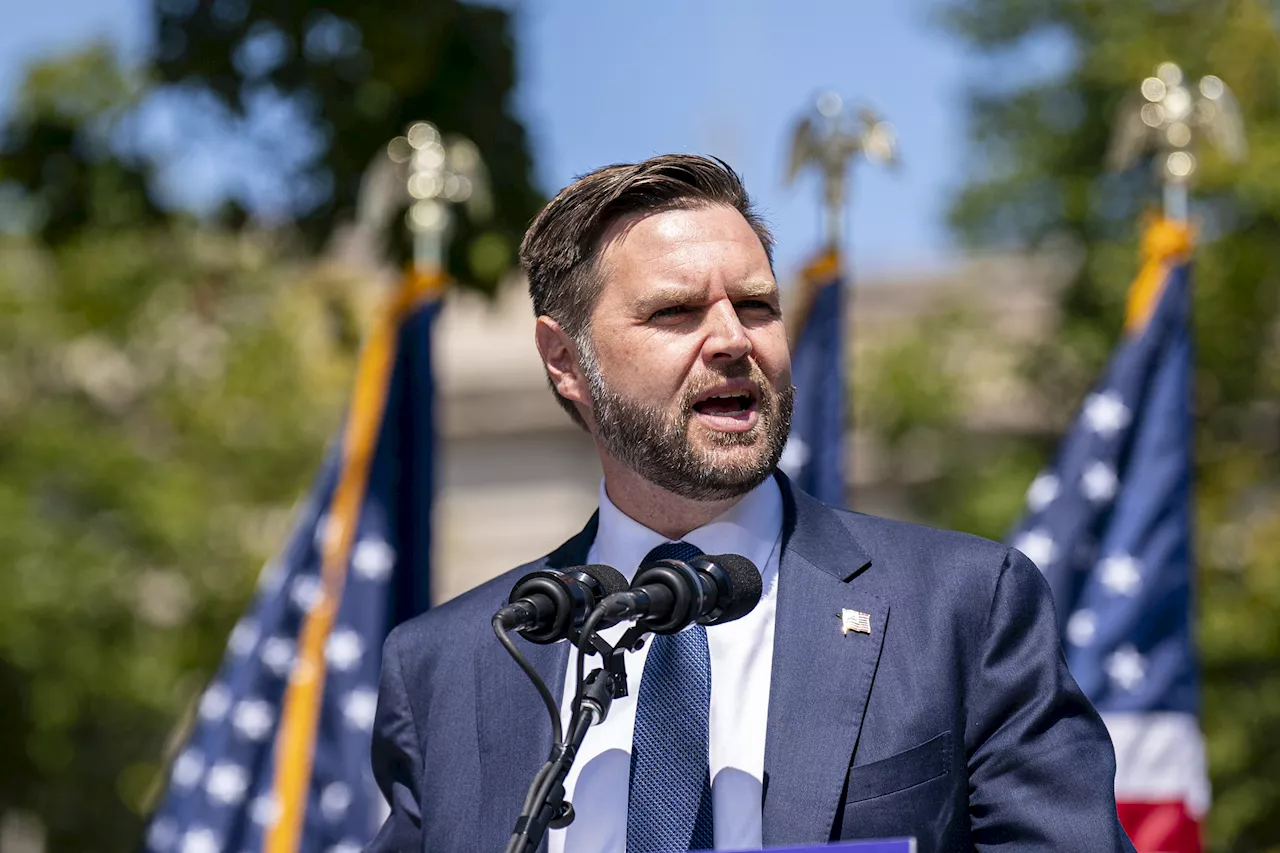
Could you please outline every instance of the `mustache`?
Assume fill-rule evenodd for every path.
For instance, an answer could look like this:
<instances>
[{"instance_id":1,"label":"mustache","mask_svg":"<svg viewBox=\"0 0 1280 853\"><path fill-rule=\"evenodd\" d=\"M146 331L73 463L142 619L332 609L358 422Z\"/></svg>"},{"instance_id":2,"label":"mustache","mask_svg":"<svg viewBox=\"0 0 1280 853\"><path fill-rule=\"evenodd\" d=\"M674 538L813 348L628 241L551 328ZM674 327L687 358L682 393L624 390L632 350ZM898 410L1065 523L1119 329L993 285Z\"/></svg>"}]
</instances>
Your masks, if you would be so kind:
<instances>
[{"instance_id":1,"label":"mustache","mask_svg":"<svg viewBox=\"0 0 1280 853\"><path fill-rule=\"evenodd\" d=\"M729 380L748 380L752 385L758 402L762 404L768 399L771 389L763 371L755 362L743 359L724 366L721 370L708 369L708 373L700 375L696 380L692 379L683 396L682 407L687 410L691 409L695 400L703 393Z\"/></svg>"}]
</instances>

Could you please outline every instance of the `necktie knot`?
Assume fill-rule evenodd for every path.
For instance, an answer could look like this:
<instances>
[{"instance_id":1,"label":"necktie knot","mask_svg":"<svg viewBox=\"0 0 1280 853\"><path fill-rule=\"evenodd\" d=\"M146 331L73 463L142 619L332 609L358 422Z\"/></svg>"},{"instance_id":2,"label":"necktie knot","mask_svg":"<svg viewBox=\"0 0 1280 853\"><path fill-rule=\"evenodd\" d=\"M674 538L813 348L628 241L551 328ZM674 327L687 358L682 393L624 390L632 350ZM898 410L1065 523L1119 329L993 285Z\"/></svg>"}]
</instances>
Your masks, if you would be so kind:
<instances>
[{"instance_id":1,"label":"necktie knot","mask_svg":"<svg viewBox=\"0 0 1280 853\"><path fill-rule=\"evenodd\" d=\"M662 543L654 548L644 557L643 564L666 559L686 561L694 557L703 555L703 551L696 546L684 541Z\"/></svg>"}]
</instances>

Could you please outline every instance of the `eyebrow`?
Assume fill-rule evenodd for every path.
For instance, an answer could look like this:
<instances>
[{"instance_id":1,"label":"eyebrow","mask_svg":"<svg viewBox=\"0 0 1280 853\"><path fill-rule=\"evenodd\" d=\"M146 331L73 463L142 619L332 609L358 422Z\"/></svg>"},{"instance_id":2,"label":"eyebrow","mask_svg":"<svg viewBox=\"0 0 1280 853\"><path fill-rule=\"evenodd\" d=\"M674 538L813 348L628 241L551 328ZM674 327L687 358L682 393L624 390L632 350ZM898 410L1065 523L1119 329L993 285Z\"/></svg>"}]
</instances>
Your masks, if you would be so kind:
<instances>
[{"instance_id":1,"label":"eyebrow","mask_svg":"<svg viewBox=\"0 0 1280 853\"><path fill-rule=\"evenodd\" d=\"M677 303L699 298L705 289L696 287L684 287L677 285L657 285L640 296L638 303L646 306L666 302ZM732 295L735 300L778 296L779 290L775 282L762 279L750 279L736 285L736 291Z\"/></svg>"}]
</instances>

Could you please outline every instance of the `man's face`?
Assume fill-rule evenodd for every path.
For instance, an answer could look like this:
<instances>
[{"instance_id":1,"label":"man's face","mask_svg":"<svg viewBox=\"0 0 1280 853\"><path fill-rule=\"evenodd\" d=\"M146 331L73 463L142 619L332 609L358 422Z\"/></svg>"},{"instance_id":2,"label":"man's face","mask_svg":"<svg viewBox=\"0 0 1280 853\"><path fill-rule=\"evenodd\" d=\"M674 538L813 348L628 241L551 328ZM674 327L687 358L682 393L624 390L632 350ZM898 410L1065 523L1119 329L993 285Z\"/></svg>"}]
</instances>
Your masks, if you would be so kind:
<instances>
[{"instance_id":1,"label":"man's face","mask_svg":"<svg viewBox=\"0 0 1280 853\"><path fill-rule=\"evenodd\" d=\"M793 395L788 348L775 279L762 244L745 219L731 207L715 206L626 217L605 232L598 270L603 283L591 317L590 335L596 363L584 365L590 392L595 436L609 454L665 490L696 500L720 500L743 494L767 478L777 464L789 432Z\"/></svg>"}]
</instances>

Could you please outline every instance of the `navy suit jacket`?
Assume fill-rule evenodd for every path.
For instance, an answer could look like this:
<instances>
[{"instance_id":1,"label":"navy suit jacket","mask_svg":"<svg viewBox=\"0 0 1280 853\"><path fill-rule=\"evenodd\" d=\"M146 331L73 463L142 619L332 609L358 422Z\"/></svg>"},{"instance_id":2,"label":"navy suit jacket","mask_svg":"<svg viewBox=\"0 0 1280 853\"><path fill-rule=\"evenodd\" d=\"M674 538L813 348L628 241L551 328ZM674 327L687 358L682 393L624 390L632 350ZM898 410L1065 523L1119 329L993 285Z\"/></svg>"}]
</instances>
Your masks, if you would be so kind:
<instances>
[{"instance_id":1,"label":"navy suit jacket","mask_svg":"<svg viewBox=\"0 0 1280 853\"><path fill-rule=\"evenodd\" d=\"M976 849L1003 851L1133 851L1116 817L1113 748L1101 719L1066 670L1049 588L1034 565L1018 551L976 537L900 523L832 508L795 489L779 474L785 510L764 765L763 838L765 846L914 835L922 853ZM502 851L532 778L547 757L551 734L547 713L535 691L492 634L490 621L518 577L532 570L584 564L596 531L594 521L550 555L495 579L397 628L386 641L372 751L374 772L392 812L367 852ZM569 648L566 643L539 647L517 639L556 697L561 694ZM870 614L871 633L842 633L840 613L846 608Z\"/></svg>"}]
</instances>

